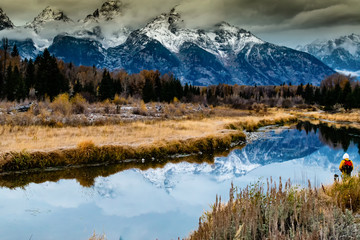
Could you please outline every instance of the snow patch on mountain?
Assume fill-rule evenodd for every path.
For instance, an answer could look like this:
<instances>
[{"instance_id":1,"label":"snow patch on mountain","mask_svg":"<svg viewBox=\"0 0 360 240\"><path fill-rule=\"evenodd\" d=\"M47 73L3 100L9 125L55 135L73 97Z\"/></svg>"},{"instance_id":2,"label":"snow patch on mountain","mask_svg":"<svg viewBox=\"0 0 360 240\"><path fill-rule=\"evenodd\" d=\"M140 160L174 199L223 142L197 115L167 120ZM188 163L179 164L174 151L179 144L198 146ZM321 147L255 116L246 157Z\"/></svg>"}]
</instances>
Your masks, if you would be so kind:
<instances>
[{"instance_id":1,"label":"snow patch on mountain","mask_svg":"<svg viewBox=\"0 0 360 240\"><path fill-rule=\"evenodd\" d=\"M307 52L315 56L330 66L336 69L342 69L342 70L355 72L360 69L360 35L354 33L347 36L342 36L338 38L327 40L317 40L311 43L304 46L298 46L297 48L298 50Z\"/></svg>"},{"instance_id":2,"label":"snow patch on mountain","mask_svg":"<svg viewBox=\"0 0 360 240\"><path fill-rule=\"evenodd\" d=\"M359 78L360 76L360 70L358 71L350 71L346 70L336 69L336 73L337 72L347 76L349 75L354 77Z\"/></svg>"},{"instance_id":3,"label":"snow patch on mountain","mask_svg":"<svg viewBox=\"0 0 360 240\"><path fill-rule=\"evenodd\" d=\"M181 18L181 14L177 12L174 7L169 13L165 13L155 18L139 31L141 33L158 41L173 53L179 53L180 48L184 43L189 42L193 43L205 50L221 58L227 57L227 53L231 52L236 54L242 50L247 43L258 44L262 44L264 42L247 31L231 25L225 22L218 24L211 30L207 31L200 29L187 29L184 22Z\"/></svg>"}]
</instances>

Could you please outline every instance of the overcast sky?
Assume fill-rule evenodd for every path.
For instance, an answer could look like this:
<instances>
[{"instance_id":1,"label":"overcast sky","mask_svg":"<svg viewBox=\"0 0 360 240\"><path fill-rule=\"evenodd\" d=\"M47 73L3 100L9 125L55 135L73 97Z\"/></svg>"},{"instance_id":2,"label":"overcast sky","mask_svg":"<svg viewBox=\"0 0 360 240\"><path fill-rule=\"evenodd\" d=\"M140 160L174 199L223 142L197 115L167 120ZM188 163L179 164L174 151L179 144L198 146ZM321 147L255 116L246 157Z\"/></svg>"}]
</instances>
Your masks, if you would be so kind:
<instances>
[{"instance_id":1,"label":"overcast sky","mask_svg":"<svg viewBox=\"0 0 360 240\"><path fill-rule=\"evenodd\" d=\"M307 43L319 38L326 38L355 33L360 34L360 0L122 0L125 4L124 17L130 19L134 27L140 27L158 14L169 11L173 7L178 5L177 9L182 15L188 27L200 27L205 28L221 21L226 21L232 24L249 30L262 39L274 43L293 47L303 43ZM50 6L64 11L67 16L74 20L82 19L103 4L104 0L1 0L0 5L15 25L22 25L30 21L46 7Z\"/></svg>"}]
</instances>

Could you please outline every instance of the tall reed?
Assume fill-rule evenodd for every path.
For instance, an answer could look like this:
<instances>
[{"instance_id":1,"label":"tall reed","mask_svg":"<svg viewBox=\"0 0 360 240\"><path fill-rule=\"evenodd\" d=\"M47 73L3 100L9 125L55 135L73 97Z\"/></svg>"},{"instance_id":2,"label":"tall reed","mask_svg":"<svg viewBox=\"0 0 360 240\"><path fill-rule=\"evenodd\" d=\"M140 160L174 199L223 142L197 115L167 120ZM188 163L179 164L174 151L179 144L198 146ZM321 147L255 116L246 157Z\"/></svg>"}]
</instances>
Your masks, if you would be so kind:
<instances>
[{"instance_id":1,"label":"tall reed","mask_svg":"<svg viewBox=\"0 0 360 240\"><path fill-rule=\"evenodd\" d=\"M229 201L225 204L221 202L221 198L216 197L216 202L212 207L211 211L205 212L199 220L199 228L191 234L188 239L289 239L359 239L360 230L360 226L354 222L354 218L350 210L345 207L344 211L333 202L323 196L323 190L316 189L311 187L310 182L307 188L301 189L291 185L290 180L283 184L280 177L279 183L268 181L266 185L260 182L239 190L231 186Z\"/></svg>"}]
</instances>

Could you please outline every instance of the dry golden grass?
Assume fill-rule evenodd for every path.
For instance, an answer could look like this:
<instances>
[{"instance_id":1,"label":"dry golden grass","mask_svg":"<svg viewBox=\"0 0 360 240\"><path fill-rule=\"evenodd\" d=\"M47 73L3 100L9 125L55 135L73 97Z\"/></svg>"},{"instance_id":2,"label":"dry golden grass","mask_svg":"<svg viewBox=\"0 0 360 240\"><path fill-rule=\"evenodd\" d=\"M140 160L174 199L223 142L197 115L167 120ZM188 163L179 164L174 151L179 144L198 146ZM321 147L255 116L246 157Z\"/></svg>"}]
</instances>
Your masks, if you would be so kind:
<instances>
[{"instance_id":1,"label":"dry golden grass","mask_svg":"<svg viewBox=\"0 0 360 240\"><path fill-rule=\"evenodd\" d=\"M0 126L0 135L1 139L0 146L0 153L25 151L29 152L38 151L49 151L59 149L75 148L81 142L91 141L95 146L112 145L119 145L134 146L147 145L155 143L198 138L209 136L217 136L237 131L234 129L229 129L229 125L233 124L237 126L257 126L261 121L263 124L273 124L281 121L287 122L294 117L286 113L280 112L273 112L265 116L222 117L217 117L194 120L174 120L156 121L123 123L115 125L75 127L69 127L56 128L45 126Z\"/></svg>"},{"instance_id":2,"label":"dry golden grass","mask_svg":"<svg viewBox=\"0 0 360 240\"><path fill-rule=\"evenodd\" d=\"M168 159L169 156L179 154L198 154L199 152L211 154L230 148L233 143L238 143L245 140L246 136L241 130L245 129L251 131L261 126L275 124L282 124L288 122L292 122L297 119L290 114L279 111L274 111L264 116L220 117L205 118L193 120L139 121L114 125L79 127L61 127L55 128L44 126L0 126L1 143L0 148L0 171L2 172L74 165L106 163L116 163L123 162L127 159L143 159L148 162Z\"/></svg>"},{"instance_id":3,"label":"dry golden grass","mask_svg":"<svg viewBox=\"0 0 360 240\"><path fill-rule=\"evenodd\" d=\"M350 112L339 112L335 113L319 112L292 112L293 114L298 116L300 117L304 117L311 118L319 120L325 120L337 122L350 122L356 124L360 124L360 109L355 109L357 110L353 110Z\"/></svg>"}]
</instances>

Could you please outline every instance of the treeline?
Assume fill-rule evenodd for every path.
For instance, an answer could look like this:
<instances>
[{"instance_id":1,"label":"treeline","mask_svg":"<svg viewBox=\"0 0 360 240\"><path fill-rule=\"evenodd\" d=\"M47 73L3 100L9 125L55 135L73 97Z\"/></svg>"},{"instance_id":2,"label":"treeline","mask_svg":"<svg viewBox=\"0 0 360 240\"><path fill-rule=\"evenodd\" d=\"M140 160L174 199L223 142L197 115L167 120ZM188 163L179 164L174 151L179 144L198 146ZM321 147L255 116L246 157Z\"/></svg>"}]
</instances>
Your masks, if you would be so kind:
<instances>
[{"instance_id":1,"label":"treeline","mask_svg":"<svg viewBox=\"0 0 360 240\"><path fill-rule=\"evenodd\" d=\"M59 93L67 93L71 96L78 94L82 95L88 102L103 101L107 99L113 99L116 95L126 98L130 97L143 100L147 102L155 101L170 102L176 99L185 102L197 102L212 105L228 104L235 108L246 109L259 108L259 105L272 107L276 106L287 108L295 106L307 106L316 104L330 110L342 106L346 109L360 108L360 85L353 77L335 74L324 79L319 87L310 84L295 86L288 84L283 84L279 86L247 86L222 84L205 87L196 87L186 84L182 86L180 80L171 74L162 74L158 71L144 70L136 74L128 74L125 70L112 71L99 69L94 66L75 66L71 63L65 63L51 55L47 49L34 60L21 60L16 45L9 46L7 39L3 39L0 54L0 99L13 100L35 99L42 100L48 98L52 101Z\"/></svg>"},{"instance_id":2,"label":"treeline","mask_svg":"<svg viewBox=\"0 0 360 240\"><path fill-rule=\"evenodd\" d=\"M331 110L340 106L344 107L345 109L360 108L360 83L353 77L336 73L324 79L319 86L314 86L310 84L294 86L290 84L283 84L279 86L244 86L220 84L216 86L210 86L202 91L206 96L207 103L214 105L224 104L232 104L235 108L248 109L257 104L263 104L266 106L274 107L274 106L287 108L295 106L302 106L315 105L324 106L324 110Z\"/></svg>"},{"instance_id":3,"label":"treeline","mask_svg":"<svg viewBox=\"0 0 360 240\"><path fill-rule=\"evenodd\" d=\"M3 39L0 54L0 99L5 99L9 101L20 101L28 98L42 100L49 97L51 101L58 95L62 93L69 93L70 97L80 93L88 102L101 101L108 99L114 99L115 95L121 96L125 98L133 97L134 98L142 99L146 102L153 101L161 101L170 102L177 98L178 100L191 101L195 98L200 95L200 88L189 85L182 86L180 80L171 74L165 74L161 75L160 71L144 70L136 74L129 74L123 70L111 72L94 67L82 66L75 66L71 63L65 63L51 55L47 49L34 60L22 60L19 55L16 45L10 47L7 39Z\"/></svg>"}]
</instances>

